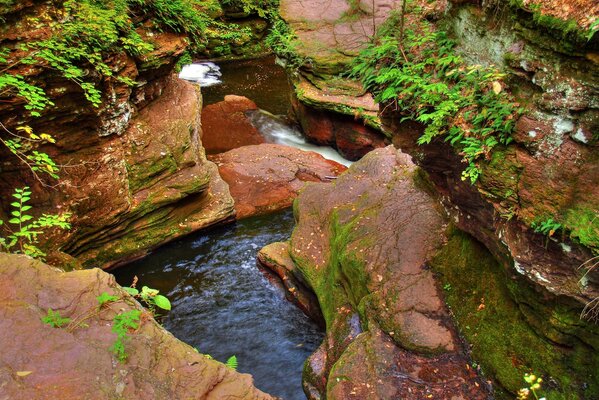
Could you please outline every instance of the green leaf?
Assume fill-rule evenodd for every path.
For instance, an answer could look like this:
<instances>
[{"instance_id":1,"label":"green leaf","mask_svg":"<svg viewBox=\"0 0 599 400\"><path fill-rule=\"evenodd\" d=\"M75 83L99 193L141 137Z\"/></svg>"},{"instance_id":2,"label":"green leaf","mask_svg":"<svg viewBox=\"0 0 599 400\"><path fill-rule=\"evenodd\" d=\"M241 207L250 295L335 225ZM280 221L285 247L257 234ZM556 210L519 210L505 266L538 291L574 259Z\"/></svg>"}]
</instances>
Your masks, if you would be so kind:
<instances>
[{"instance_id":1,"label":"green leaf","mask_svg":"<svg viewBox=\"0 0 599 400\"><path fill-rule=\"evenodd\" d=\"M165 310L171 310L171 304L169 300L164 296L162 295L156 295L154 298L154 302L156 306Z\"/></svg>"},{"instance_id":2,"label":"green leaf","mask_svg":"<svg viewBox=\"0 0 599 400\"><path fill-rule=\"evenodd\" d=\"M139 292L136 288L130 287L122 287L122 289L130 295L132 296L136 296L140 293Z\"/></svg>"},{"instance_id":3,"label":"green leaf","mask_svg":"<svg viewBox=\"0 0 599 400\"><path fill-rule=\"evenodd\" d=\"M236 370L238 366L238 362L236 356L234 355L227 360L226 365L228 367L232 369Z\"/></svg>"},{"instance_id":4,"label":"green leaf","mask_svg":"<svg viewBox=\"0 0 599 400\"><path fill-rule=\"evenodd\" d=\"M100 296L97 296L97 300L100 306L101 306L109 302L114 302L118 300L118 297L113 295L109 295L107 292L103 292Z\"/></svg>"}]
</instances>

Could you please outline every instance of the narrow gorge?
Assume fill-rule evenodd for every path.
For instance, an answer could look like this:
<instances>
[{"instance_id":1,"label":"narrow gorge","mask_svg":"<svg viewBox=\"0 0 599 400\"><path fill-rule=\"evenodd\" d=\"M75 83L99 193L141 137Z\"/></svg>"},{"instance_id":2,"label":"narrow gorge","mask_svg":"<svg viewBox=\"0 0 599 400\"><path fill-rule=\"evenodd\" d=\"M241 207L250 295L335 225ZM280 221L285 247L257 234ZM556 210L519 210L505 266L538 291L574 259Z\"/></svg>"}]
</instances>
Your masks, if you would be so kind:
<instances>
[{"instance_id":1,"label":"narrow gorge","mask_svg":"<svg viewBox=\"0 0 599 400\"><path fill-rule=\"evenodd\" d=\"M599 4L591 0L375 0L360 2L349 0L0 0L0 399L439 399L598 399L599 390Z\"/></svg>"}]
</instances>

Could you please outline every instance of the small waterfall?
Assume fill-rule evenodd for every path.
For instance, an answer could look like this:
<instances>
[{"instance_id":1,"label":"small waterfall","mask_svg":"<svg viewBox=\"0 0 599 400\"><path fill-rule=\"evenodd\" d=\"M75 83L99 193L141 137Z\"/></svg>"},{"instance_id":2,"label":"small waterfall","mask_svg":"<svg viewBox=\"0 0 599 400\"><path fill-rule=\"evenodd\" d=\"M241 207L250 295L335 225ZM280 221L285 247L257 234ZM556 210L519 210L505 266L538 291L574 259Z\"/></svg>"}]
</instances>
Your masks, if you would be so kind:
<instances>
[{"instance_id":1,"label":"small waterfall","mask_svg":"<svg viewBox=\"0 0 599 400\"><path fill-rule=\"evenodd\" d=\"M282 119L263 110L252 110L245 113L251 122L265 138L267 142L279 144L297 148L307 151L312 151L321 154L324 158L335 161L341 164L349 167L352 162L343 158L334 148L327 146L320 146L313 144L307 142L305 138L299 130L286 124Z\"/></svg>"},{"instance_id":2,"label":"small waterfall","mask_svg":"<svg viewBox=\"0 0 599 400\"><path fill-rule=\"evenodd\" d=\"M202 63L196 63L183 66L183 67L179 74L179 78L190 81L199 83L201 87L207 87L219 84L221 83L221 76L220 67L212 62L204 62Z\"/></svg>"}]
</instances>

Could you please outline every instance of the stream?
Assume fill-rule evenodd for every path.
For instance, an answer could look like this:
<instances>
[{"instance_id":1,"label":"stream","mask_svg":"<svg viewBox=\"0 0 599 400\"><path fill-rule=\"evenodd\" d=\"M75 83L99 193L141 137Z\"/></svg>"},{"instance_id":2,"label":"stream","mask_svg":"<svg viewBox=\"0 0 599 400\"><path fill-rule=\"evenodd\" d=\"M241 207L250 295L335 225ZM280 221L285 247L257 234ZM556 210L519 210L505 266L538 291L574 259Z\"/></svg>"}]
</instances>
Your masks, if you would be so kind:
<instances>
[{"instance_id":1,"label":"stream","mask_svg":"<svg viewBox=\"0 0 599 400\"><path fill-rule=\"evenodd\" d=\"M287 400L306 400L301 384L303 362L318 346L323 338L322 330L296 307L286 300L281 290L269 282L256 265L256 253L263 245L288 239L294 226L292 211L286 210L269 215L245 219L234 224L191 235L160 248L144 259L114 271L117 281L124 286L130 285L135 275L139 278L138 287L145 285L157 289L172 301L172 309L162 320L163 326L179 339L195 347L200 352L223 362L235 354L238 360L238 371L253 374L257 388Z\"/></svg>"},{"instance_id":2,"label":"stream","mask_svg":"<svg viewBox=\"0 0 599 400\"><path fill-rule=\"evenodd\" d=\"M224 362L233 354L238 358L238 371L252 374L259 389L287 400L305 400L301 380L304 360L322 343L323 331L297 308L286 300L281 289L271 283L256 265L256 254L260 248L267 244L288 239L295 224L291 209L263 216L248 218L231 225L193 234L160 248L147 257L115 271L116 280L123 286L129 286L136 275L139 280L138 286L148 286L159 290L171 300L173 309L164 316L162 323L176 337L193 346L202 353ZM284 116L289 108L289 85L284 70L270 58L223 64L202 63L185 66L181 72L181 78L200 83L205 106L221 101L229 94L243 95L254 101L261 110L247 112L248 118L269 143L276 143L318 152L327 158L349 165L333 148L308 144L298 129L286 123Z\"/></svg>"}]
</instances>

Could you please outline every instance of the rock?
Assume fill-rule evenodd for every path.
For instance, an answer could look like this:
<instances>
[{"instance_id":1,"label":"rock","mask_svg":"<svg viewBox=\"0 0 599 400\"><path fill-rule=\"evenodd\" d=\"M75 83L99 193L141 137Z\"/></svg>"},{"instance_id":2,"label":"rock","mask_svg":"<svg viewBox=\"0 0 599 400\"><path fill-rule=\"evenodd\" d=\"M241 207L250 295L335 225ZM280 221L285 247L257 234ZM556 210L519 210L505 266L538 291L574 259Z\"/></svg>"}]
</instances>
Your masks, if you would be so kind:
<instances>
[{"instance_id":1,"label":"rock","mask_svg":"<svg viewBox=\"0 0 599 400\"><path fill-rule=\"evenodd\" d=\"M154 49L151 53L133 58L123 51L103 55L114 77L102 77L94 71L85 71L87 79L103 92L102 104L96 108L85 99L79 85L60 76L55 69L38 66L17 67L27 81L43 88L54 103L40 118L29 118L18 101L0 102L0 118L4 125L12 129L20 125L30 125L36 133L47 132L54 136L57 145L44 145L38 150L48 153L57 164L62 166L57 188L42 186L20 162L0 145L0 194L3 206L0 212L3 221L10 212L7 200L15 189L26 185L32 188L31 204L36 215L45 213L72 212L71 229L65 232L54 232L40 243L53 260L66 268L85 266L109 267L142 256L156 246L195 230L232 219L234 210L227 186L219 177L215 166L206 160L200 139L201 94L194 85L177 80L172 74L176 62L188 45L183 34L151 31L153 23L141 24L138 34L153 43ZM40 22L63 14L58 5L40 1L19 3L28 8L6 16L4 29L0 34L0 41L9 41L18 47L22 44L47 39L52 32ZM136 81L136 85L130 86L115 77Z\"/></svg>"},{"instance_id":2,"label":"rock","mask_svg":"<svg viewBox=\"0 0 599 400\"><path fill-rule=\"evenodd\" d=\"M97 269L91 269L66 273L27 257L0 253L0 398L54 399L113 399L117 398L138 399L270 399L273 398L255 388L250 375L238 373L222 364L204 356L188 345L176 339L156 322L153 317L115 283L114 277ZM142 311L138 329L129 329L124 345L127 356L126 362L118 362L110 349L117 336L111 332L112 322L117 314L135 309ZM41 322L49 309L80 323L57 328ZM119 300L99 309L96 297L104 292L116 296Z\"/></svg>"},{"instance_id":3,"label":"rock","mask_svg":"<svg viewBox=\"0 0 599 400\"><path fill-rule=\"evenodd\" d=\"M239 147L258 144L265 143L265 140L258 130L253 126L245 114L246 111L259 109L255 103L246 97L231 95L226 95L224 101L204 107L202 111L202 143L208 154L216 154L228 151Z\"/></svg>"},{"instance_id":4,"label":"rock","mask_svg":"<svg viewBox=\"0 0 599 400\"><path fill-rule=\"evenodd\" d=\"M304 134L310 141L320 145L326 145L335 147L344 158L354 161L359 159L366 154L376 148L386 147L389 143L381 133L366 125L361 121L348 116L312 108L298 101L293 103L295 114L299 121L301 127Z\"/></svg>"},{"instance_id":5,"label":"rock","mask_svg":"<svg viewBox=\"0 0 599 400\"><path fill-rule=\"evenodd\" d=\"M308 361L304 376L306 391L330 399L362 398L375 399L400 398L419 399L431 394L444 398L485 399L487 395L474 373L466 368L467 360L427 263L442 244L445 220L434 199L425 190L417 169L406 155L389 147L373 151L354 164L331 185L310 184L301 193L294 208L298 222L290 241L289 253L295 265L291 274L303 277L317 297L326 323L327 333L322 347ZM263 253L269 254L272 249L266 248Z\"/></svg>"},{"instance_id":6,"label":"rock","mask_svg":"<svg viewBox=\"0 0 599 400\"><path fill-rule=\"evenodd\" d=\"M260 145L246 146L223 153L212 157L213 162L217 163L221 177L228 183L230 192L234 199L237 218L244 218L253 215L263 214L290 206L292 202L307 181L323 182L329 181L345 170L344 166L333 161L324 159L321 155L277 144L262 144Z\"/></svg>"},{"instance_id":7,"label":"rock","mask_svg":"<svg viewBox=\"0 0 599 400\"><path fill-rule=\"evenodd\" d=\"M77 174L62 179L73 184L72 188L66 187L53 201L59 206L73 211L73 227L63 238L62 250L78 258L86 266L111 267L142 256L152 249L179 236L232 219L234 213L233 202L226 185L219 177L216 166L206 160L199 139L199 93L194 85L173 77L159 98L140 111L125 134L99 141L95 146L81 149ZM85 187L77 182L86 182Z\"/></svg>"},{"instance_id":8,"label":"rock","mask_svg":"<svg viewBox=\"0 0 599 400\"><path fill-rule=\"evenodd\" d=\"M287 299L292 302L302 310L305 314L324 327L325 323L316 297L307 284L296 267L291 257L289 243L285 242L276 242L266 246L259 251L257 255L258 266L264 271L274 273L278 280L274 282L281 282Z\"/></svg>"},{"instance_id":9,"label":"rock","mask_svg":"<svg viewBox=\"0 0 599 400\"><path fill-rule=\"evenodd\" d=\"M366 93L361 84L341 76L341 73L348 72L351 62L367 44L375 31L390 15L391 10L399 6L400 1L390 0L377 0L370 2L354 2L343 0L324 1L320 0L297 1L293 0L281 0L280 5L281 17L287 22L296 37L293 41L293 50L299 58L305 60L298 70L291 78L296 98L294 105L294 112L307 137L316 143L334 145L347 159L356 160L374 148L383 147L388 144L377 113L378 107L370 93Z\"/></svg>"}]
</instances>

